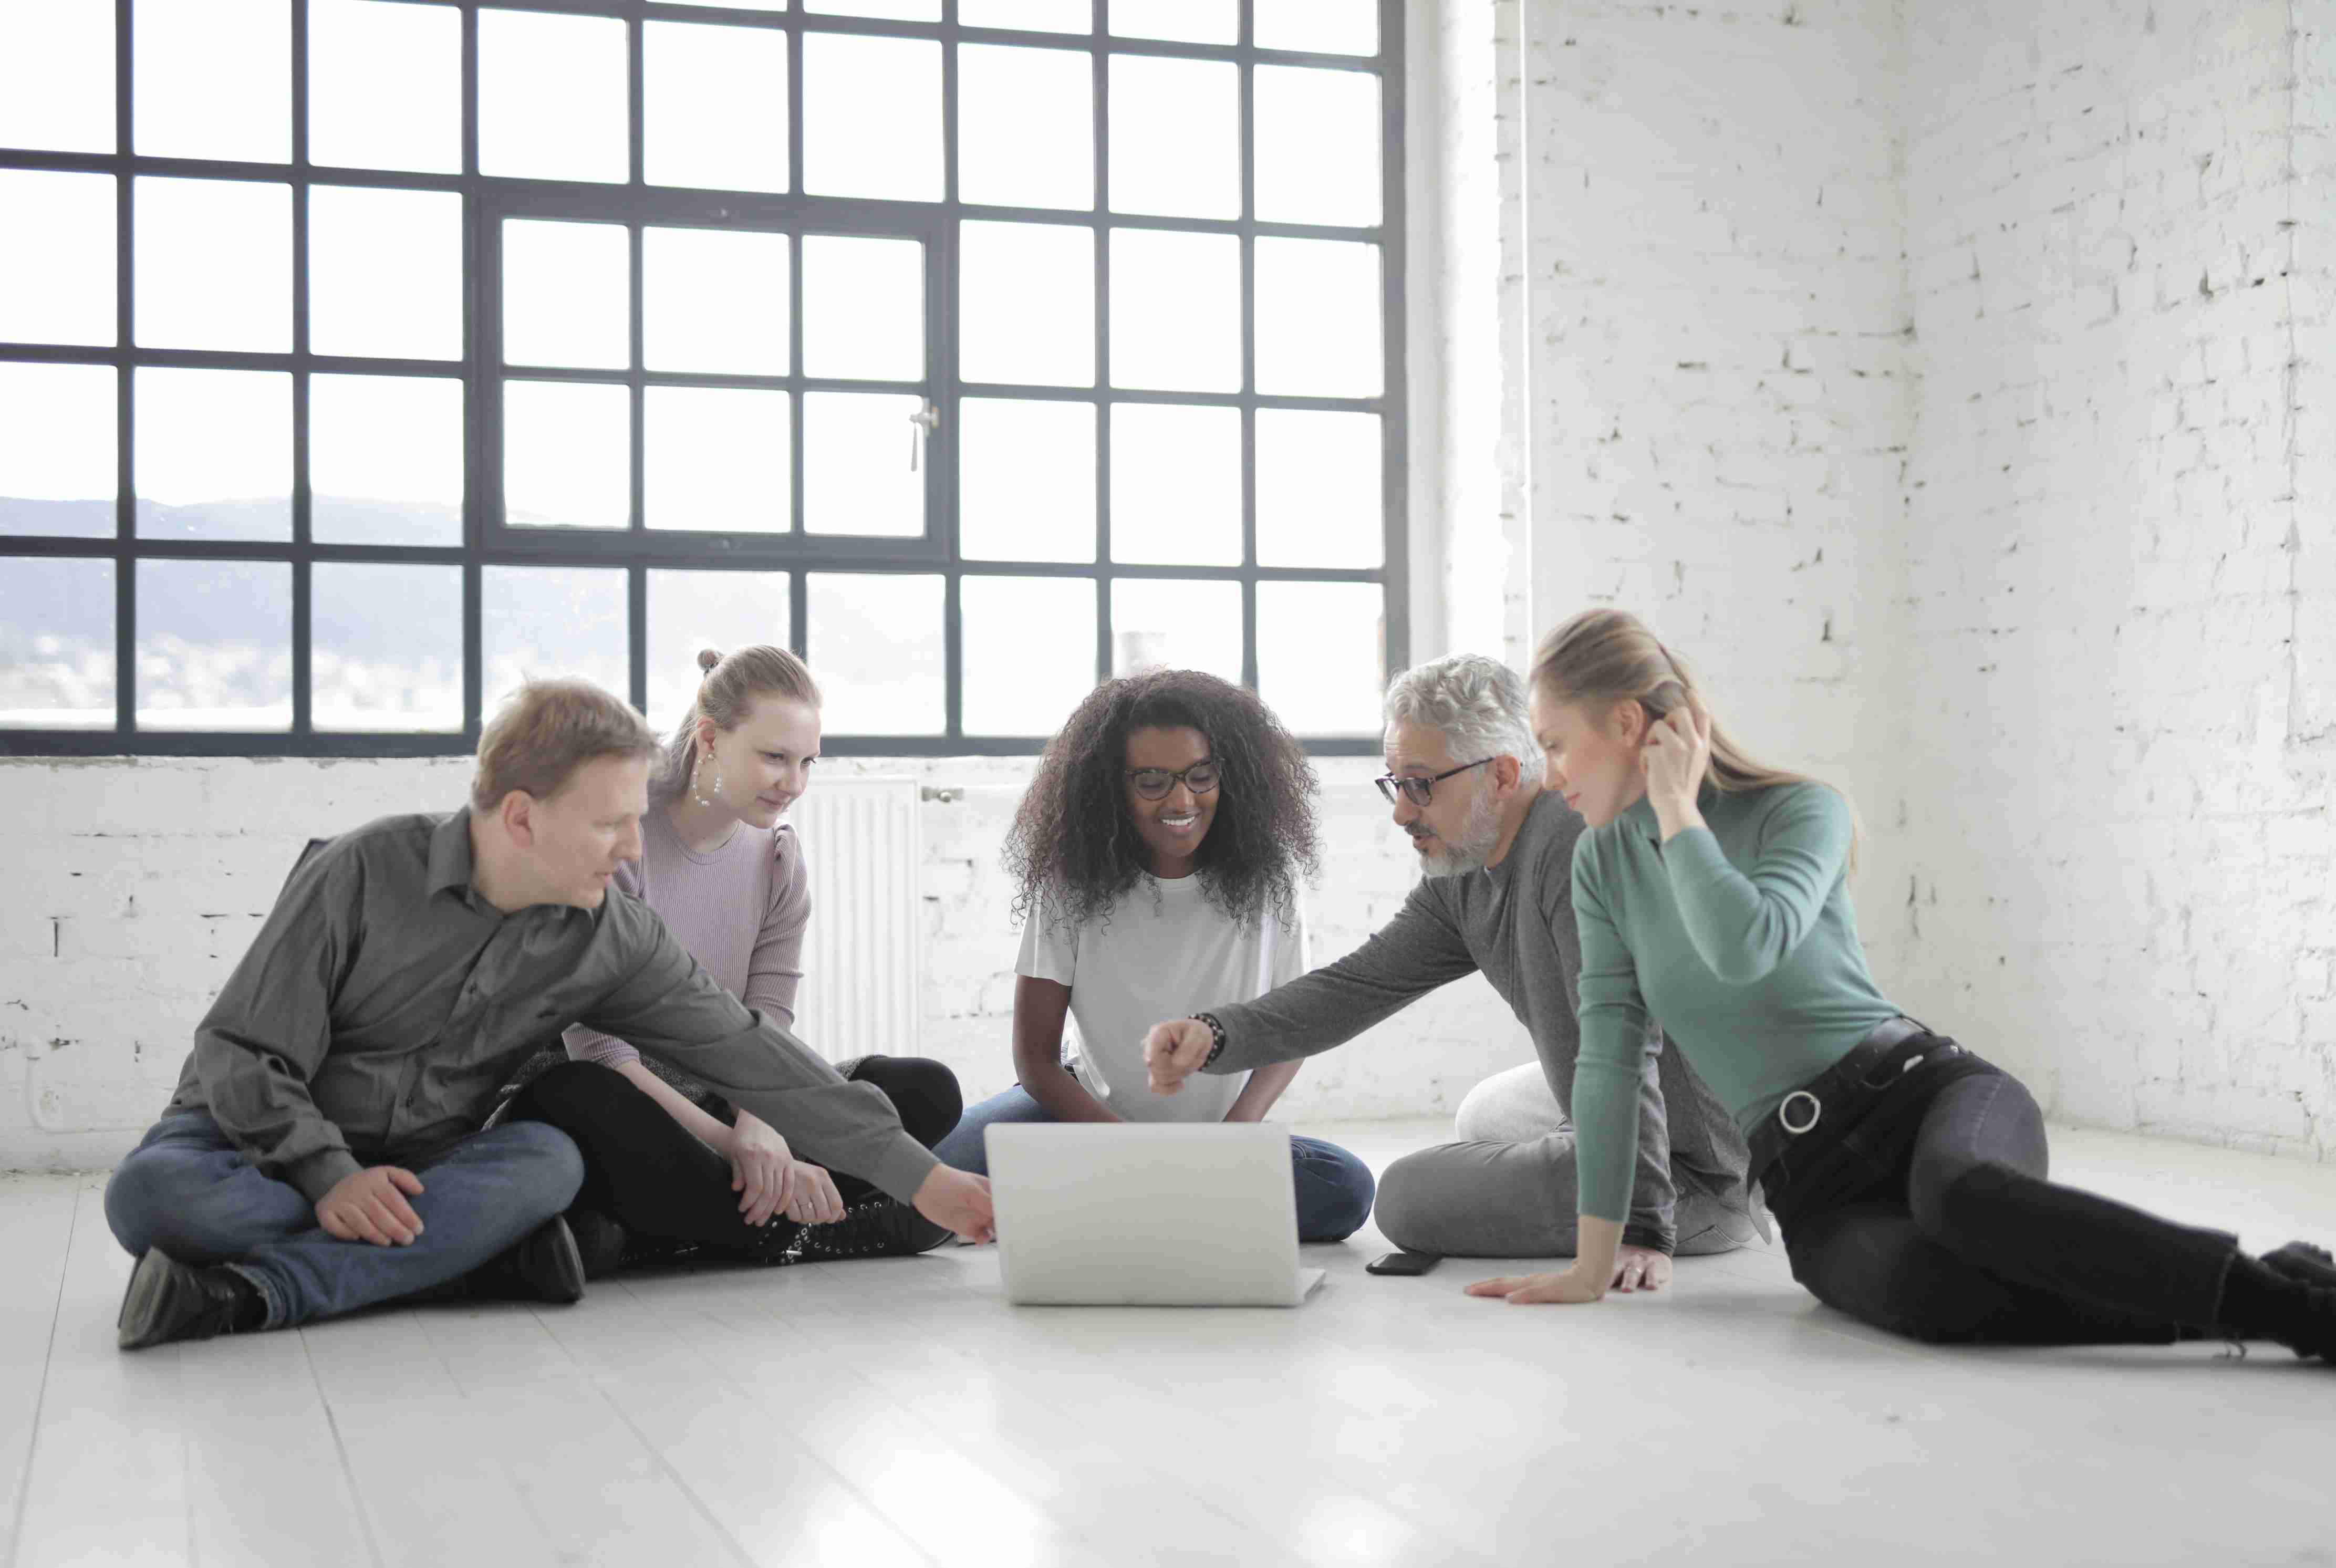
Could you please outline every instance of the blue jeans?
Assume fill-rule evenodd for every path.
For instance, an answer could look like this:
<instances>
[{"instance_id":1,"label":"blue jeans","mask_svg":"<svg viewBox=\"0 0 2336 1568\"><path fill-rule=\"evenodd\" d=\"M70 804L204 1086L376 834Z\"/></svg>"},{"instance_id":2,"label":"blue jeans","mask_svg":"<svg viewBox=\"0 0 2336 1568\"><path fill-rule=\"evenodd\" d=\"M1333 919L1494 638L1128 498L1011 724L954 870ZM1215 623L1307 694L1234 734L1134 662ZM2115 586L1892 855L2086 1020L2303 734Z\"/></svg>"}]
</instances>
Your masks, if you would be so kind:
<instances>
[{"instance_id":1,"label":"blue jeans","mask_svg":"<svg viewBox=\"0 0 2336 1568\"><path fill-rule=\"evenodd\" d=\"M1291 1148L1299 1235L1302 1242L1340 1242L1361 1226L1370 1214L1376 1183L1368 1166L1353 1154L1327 1142L1291 1135ZM1018 1085L966 1109L956 1128L933 1149L944 1164L979 1174L988 1175L984 1133L989 1125L1001 1123L1045 1123L1056 1120Z\"/></svg>"},{"instance_id":2,"label":"blue jeans","mask_svg":"<svg viewBox=\"0 0 2336 1568\"><path fill-rule=\"evenodd\" d=\"M584 1162L569 1135L540 1122L516 1123L471 1135L424 1163L401 1163L421 1179L426 1191L408 1200L424 1224L413 1244L384 1246L340 1240L319 1227L311 1201L298 1189L258 1170L206 1112L179 1112L163 1116L111 1176L104 1198L107 1221L118 1241L134 1258L155 1247L183 1263L230 1265L258 1289L267 1303L268 1328L284 1327L421 1292L460 1278L518 1242L568 1206L582 1182Z\"/></svg>"}]
</instances>

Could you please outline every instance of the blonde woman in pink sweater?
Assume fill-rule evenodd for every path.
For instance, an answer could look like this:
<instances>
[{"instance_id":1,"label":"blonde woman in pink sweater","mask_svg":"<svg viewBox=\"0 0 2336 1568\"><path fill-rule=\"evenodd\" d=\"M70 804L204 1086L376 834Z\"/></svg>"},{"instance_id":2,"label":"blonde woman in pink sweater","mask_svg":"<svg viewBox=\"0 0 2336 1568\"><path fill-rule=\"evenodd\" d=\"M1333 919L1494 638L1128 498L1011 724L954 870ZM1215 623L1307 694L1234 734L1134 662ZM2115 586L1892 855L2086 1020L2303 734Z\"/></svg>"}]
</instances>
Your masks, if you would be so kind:
<instances>
[{"instance_id":1,"label":"blonde woman in pink sweater","mask_svg":"<svg viewBox=\"0 0 2336 1568\"><path fill-rule=\"evenodd\" d=\"M511 1102L506 1117L541 1120L568 1132L585 1154L587 1178L569 1216L589 1274L625 1260L694 1253L764 1263L928 1251L949 1232L860 1181L813 1164L774 1128L664 1064L652 1065L626 1042L576 1026L564 1036L569 1059L529 1080ZM643 857L618 873L618 888L648 904L711 976L747 1005L791 1030L810 905L803 849L784 814L808 787L821 745L821 695L803 660L785 648L755 645L728 655L702 651L699 696L673 735L643 823ZM930 1148L956 1125L962 1104L955 1075L936 1061L876 1056L839 1065L837 1071L890 1099L909 1133Z\"/></svg>"}]
</instances>

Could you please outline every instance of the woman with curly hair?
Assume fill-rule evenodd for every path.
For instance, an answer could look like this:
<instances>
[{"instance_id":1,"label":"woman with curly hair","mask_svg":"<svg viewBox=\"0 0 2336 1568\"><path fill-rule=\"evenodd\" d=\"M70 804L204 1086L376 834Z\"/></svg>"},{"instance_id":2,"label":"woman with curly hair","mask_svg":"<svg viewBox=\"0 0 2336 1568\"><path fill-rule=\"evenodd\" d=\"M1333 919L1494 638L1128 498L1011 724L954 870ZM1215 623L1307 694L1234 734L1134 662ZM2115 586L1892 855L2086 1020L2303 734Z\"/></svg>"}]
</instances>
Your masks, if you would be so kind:
<instances>
[{"instance_id":1,"label":"woman with curly hair","mask_svg":"<svg viewBox=\"0 0 2336 1568\"><path fill-rule=\"evenodd\" d=\"M935 1153L955 1167L987 1174L984 1130L998 1122L1260 1121L1297 1073L1294 1061L1209 1082L1206 1093L1170 1098L1149 1093L1140 1047L1151 1021L1212 1003L1253 998L1308 969L1300 884L1319 870L1314 773L1300 746L1251 691L1197 671L1161 670L1105 681L1085 700L1048 746L1007 841L1007 864L1017 881L1017 914L1024 922L1012 1035L1017 1085L970 1109ZM1375 1188L1370 1170L1350 1153L1317 1139L1291 1138L1299 1237L1308 1242L1343 1240L1368 1218Z\"/></svg>"}]
</instances>

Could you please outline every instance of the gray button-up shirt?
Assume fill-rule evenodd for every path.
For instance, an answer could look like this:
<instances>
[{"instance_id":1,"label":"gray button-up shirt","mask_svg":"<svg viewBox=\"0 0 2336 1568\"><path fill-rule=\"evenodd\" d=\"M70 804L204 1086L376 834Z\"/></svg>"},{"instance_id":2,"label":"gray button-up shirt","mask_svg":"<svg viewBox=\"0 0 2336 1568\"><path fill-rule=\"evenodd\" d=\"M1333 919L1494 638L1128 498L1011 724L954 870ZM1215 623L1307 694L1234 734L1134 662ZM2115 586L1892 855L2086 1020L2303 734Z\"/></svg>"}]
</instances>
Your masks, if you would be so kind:
<instances>
[{"instance_id":1,"label":"gray button-up shirt","mask_svg":"<svg viewBox=\"0 0 2336 1568\"><path fill-rule=\"evenodd\" d=\"M799 1156L861 1177L906 1203L937 1163L901 1126L889 1099L873 1085L848 1082L786 1030L714 983L647 906L613 885L599 910L539 904L505 916L473 890L469 810L448 814L386 817L337 838L301 864L200 1026L169 1109L207 1111L259 1168L319 1200L336 1182L367 1165L427 1158L476 1130L518 1063L579 1022L672 1063L780 1131Z\"/></svg>"}]
</instances>

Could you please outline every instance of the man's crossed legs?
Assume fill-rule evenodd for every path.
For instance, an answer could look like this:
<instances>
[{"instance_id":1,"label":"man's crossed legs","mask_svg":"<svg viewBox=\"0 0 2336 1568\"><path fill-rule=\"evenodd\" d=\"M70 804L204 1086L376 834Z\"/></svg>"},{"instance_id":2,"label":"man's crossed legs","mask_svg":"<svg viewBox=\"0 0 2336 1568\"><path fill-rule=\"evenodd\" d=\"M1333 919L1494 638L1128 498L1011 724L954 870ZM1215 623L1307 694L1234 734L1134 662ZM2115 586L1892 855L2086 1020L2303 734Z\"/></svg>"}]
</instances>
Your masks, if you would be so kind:
<instances>
[{"instance_id":1,"label":"man's crossed legs","mask_svg":"<svg viewBox=\"0 0 2336 1568\"><path fill-rule=\"evenodd\" d=\"M217 1292L216 1266L223 1266L258 1294L257 1320L227 1321L234 1297L218 1294L219 1321L199 1330L288 1326L450 1286L533 1237L569 1205L583 1179L582 1158L569 1135L541 1123L515 1123L468 1136L423 1163L405 1163L425 1189L408 1200L424 1227L411 1244L384 1246L337 1239L319 1226L314 1206L300 1190L256 1169L207 1113L184 1112L166 1115L114 1172L105 1193L105 1214L116 1238L141 1263L124 1303L123 1345L160 1342L133 1334L132 1308L143 1305L151 1316L154 1292L172 1275L209 1275ZM180 1296L198 1288L181 1278Z\"/></svg>"},{"instance_id":2,"label":"man's crossed legs","mask_svg":"<svg viewBox=\"0 0 2336 1568\"><path fill-rule=\"evenodd\" d=\"M1539 1064L1530 1063L1488 1078L1467 1096L1455 1119L1459 1141L1415 1153L1389 1165L1380 1178L1374 1222L1389 1240L1406 1251L1450 1256L1498 1258L1574 1256L1578 1193L1573 1129L1561 1114ZM1675 1256L1698 1256L1737 1250L1757 1239L1748 1216L1712 1194L1683 1191L1675 1211Z\"/></svg>"}]
</instances>

